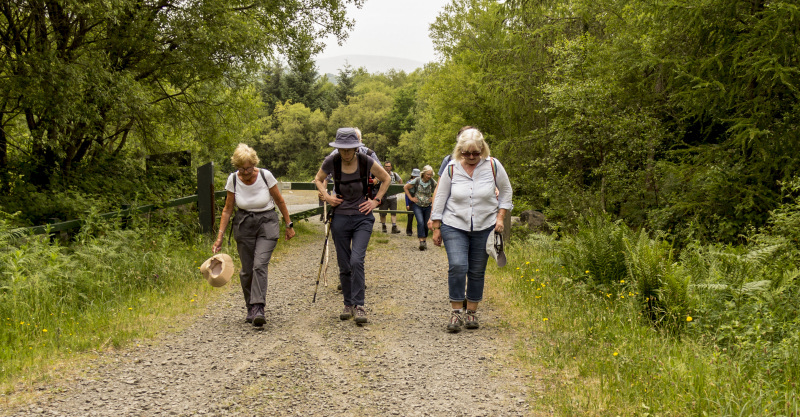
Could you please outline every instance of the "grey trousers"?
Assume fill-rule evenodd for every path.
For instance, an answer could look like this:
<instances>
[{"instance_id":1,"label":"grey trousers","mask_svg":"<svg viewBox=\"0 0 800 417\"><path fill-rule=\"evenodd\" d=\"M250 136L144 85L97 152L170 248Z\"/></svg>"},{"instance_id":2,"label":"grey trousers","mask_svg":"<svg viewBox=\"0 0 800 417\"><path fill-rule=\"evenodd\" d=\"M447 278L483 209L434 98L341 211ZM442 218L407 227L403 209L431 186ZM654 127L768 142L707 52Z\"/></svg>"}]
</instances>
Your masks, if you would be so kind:
<instances>
[{"instance_id":1,"label":"grey trousers","mask_svg":"<svg viewBox=\"0 0 800 417\"><path fill-rule=\"evenodd\" d=\"M245 302L249 308L252 304L265 304L268 280L268 266L279 237L280 229L277 211L269 210L265 212L250 212L243 210L238 210L233 223L233 232L241 262L240 279Z\"/></svg>"},{"instance_id":2,"label":"grey trousers","mask_svg":"<svg viewBox=\"0 0 800 417\"><path fill-rule=\"evenodd\" d=\"M334 214L331 226L331 231L337 255L344 305L349 306L359 305L363 306L365 298L365 277L364 266L366 251L372 232L375 219L374 215L342 215Z\"/></svg>"}]
</instances>

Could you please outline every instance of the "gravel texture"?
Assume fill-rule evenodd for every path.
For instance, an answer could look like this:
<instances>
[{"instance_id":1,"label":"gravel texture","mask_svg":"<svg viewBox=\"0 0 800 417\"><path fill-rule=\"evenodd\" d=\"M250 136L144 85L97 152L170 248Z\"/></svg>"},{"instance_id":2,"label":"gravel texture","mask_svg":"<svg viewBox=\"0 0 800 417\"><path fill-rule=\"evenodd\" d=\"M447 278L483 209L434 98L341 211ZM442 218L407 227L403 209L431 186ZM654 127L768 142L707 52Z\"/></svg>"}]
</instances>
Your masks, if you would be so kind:
<instances>
[{"instance_id":1,"label":"gravel texture","mask_svg":"<svg viewBox=\"0 0 800 417\"><path fill-rule=\"evenodd\" d=\"M288 242L290 249L272 259L266 311L267 324L260 329L244 322L245 310L238 280L228 285L226 293L182 332L167 334L140 347L104 353L79 374L51 384L29 405L2 413L17 416L188 416L192 415L233 416L521 416L530 414L528 401L533 379L515 367L508 327L487 302L479 310L480 329L451 334L444 330L449 316L446 277L447 266L446 253L429 242L429 250L420 252L415 237L378 233L381 223L377 222L367 255L366 268L367 281L366 302L369 323L362 326L338 318L342 303L334 252L328 272L328 287L320 284L316 304L312 302L323 238L305 243ZM322 236L322 225L315 218L310 221Z\"/></svg>"}]
</instances>

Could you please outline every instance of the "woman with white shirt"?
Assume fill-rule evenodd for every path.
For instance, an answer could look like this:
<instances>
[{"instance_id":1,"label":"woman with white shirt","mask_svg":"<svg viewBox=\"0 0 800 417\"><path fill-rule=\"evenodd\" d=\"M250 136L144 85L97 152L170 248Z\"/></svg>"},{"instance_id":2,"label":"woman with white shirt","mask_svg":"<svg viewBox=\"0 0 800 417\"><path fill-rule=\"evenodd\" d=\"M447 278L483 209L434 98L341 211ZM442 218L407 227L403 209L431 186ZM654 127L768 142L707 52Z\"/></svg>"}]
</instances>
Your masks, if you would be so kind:
<instances>
[{"instance_id":1,"label":"woman with white shirt","mask_svg":"<svg viewBox=\"0 0 800 417\"><path fill-rule=\"evenodd\" d=\"M482 300L486 265L489 257L486 251L486 244L490 233L503 231L505 217L512 208L512 188L506 171L497 159L489 157L490 149L479 129L472 128L461 132L447 168L441 175L431 214L434 244L440 246L444 242L449 264L448 279L449 295L452 311L447 327L448 332L459 332L462 326L473 330L479 327L477 316L478 303ZM461 310L466 296L466 312Z\"/></svg>"},{"instance_id":2,"label":"woman with white shirt","mask_svg":"<svg viewBox=\"0 0 800 417\"><path fill-rule=\"evenodd\" d=\"M286 225L285 238L289 241L295 234L286 204L277 186L277 180L268 170L256 168L259 160L255 150L245 144L239 144L230 160L238 170L229 176L225 188L227 192L226 202L221 217L218 236L212 247L214 254L221 249L225 230L236 205L238 209L233 222L233 232L241 262L240 279L247 310L246 322L251 323L258 328L266 323L264 310L268 279L268 267L272 253L279 239L280 229L278 217L275 208L279 209Z\"/></svg>"}]
</instances>

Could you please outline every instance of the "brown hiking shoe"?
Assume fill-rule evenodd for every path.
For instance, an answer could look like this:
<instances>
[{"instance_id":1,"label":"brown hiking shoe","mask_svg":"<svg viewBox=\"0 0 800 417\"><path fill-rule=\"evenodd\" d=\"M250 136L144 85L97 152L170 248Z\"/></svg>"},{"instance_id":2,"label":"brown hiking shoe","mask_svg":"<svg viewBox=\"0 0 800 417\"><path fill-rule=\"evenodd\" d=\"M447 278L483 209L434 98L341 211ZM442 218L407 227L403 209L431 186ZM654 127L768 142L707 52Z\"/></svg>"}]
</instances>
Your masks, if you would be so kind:
<instances>
[{"instance_id":1,"label":"brown hiking shoe","mask_svg":"<svg viewBox=\"0 0 800 417\"><path fill-rule=\"evenodd\" d=\"M464 321L462 317L462 314L460 310L452 310L450 319L447 326L447 331L453 333L457 333L461 331L461 327L464 325Z\"/></svg>"},{"instance_id":2,"label":"brown hiking shoe","mask_svg":"<svg viewBox=\"0 0 800 417\"><path fill-rule=\"evenodd\" d=\"M394 234L399 234L400 232L400 230L398 229L396 224L395 223L392 227L392 229L391 233Z\"/></svg>"},{"instance_id":3,"label":"brown hiking shoe","mask_svg":"<svg viewBox=\"0 0 800 417\"><path fill-rule=\"evenodd\" d=\"M463 326L467 329L475 329L479 328L479 324L476 315L476 311L474 310L467 310L466 313L465 326Z\"/></svg>"},{"instance_id":4,"label":"brown hiking shoe","mask_svg":"<svg viewBox=\"0 0 800 417\"><path fill-rule=\"evenodd\" d=\"M355 306L354 309L355 320L356 324L363 324L368 322L366 312L363 306Z\"/></svg>"},{"instance_id":5,"label":"brown hiking shoe","mask_svg":"<svg viewBox=\"0 0 800 417\"><path fill-rule=\"evenodd\" d=\"M353 318L353 307L351 306L344 306L343 310L340 314L340 320L348 320Z\"/></svg>"}]
</instances>

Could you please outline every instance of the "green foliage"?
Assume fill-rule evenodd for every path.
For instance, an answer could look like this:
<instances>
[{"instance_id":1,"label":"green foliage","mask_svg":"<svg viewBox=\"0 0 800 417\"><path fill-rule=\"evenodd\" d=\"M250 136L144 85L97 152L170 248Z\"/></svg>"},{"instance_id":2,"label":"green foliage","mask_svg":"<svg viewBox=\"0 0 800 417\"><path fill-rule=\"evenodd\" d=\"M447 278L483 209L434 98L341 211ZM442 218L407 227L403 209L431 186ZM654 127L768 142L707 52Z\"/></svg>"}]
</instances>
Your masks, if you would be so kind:
<instances>
[{"instance_id":1,"label":"green foliage","mask_svg":"<svg viewBox=\"0 0 800 417\"><path fill-rule=\"evenodd\" d=\"M690 311L690 303L688 290L690 277L686 273L684 269L673 260L673 248L661 238L651 239L643 228L636 239L625 239L625 252L629 283L637 289L637 298L649 320L658 326L677 332L682 328Z\"/></svg>"},{"instance_id":2,"label":"green foliage","mask_svg":"<svg viewBox=\"0 0 800 417\"><path fill-rule=\"evenodd\" d=\"M20 182L10 194L0 195L0 205L3 211L11 213L21 212L15 219L19 226L32 226L55 222L84 218L86 213L93 211L104 213L120 209L122 205L155 204L196 193L196 177L191 167L157 167L148 172L143 168L144 161L125 157L117 158L99 158L92 164L82 164L76 171L77 177L67 180L60 176L54 175L50 189L39 189L31 184Z\"/></svg>"},{"instance_id":3,"label":"green foliage","mask_svg":"<svg viewBox=\"0 0 800 417\"><path fill-rule=\"evenodd\" d=\"M260 144L254 146L259 155L260 165L270 170L277 177L287 177L300 180L312 177L318 170L322 160L330 150L328 146L327 121L324 113L319 110L312 111L301 103L293 104L289 100L284 104L277 104L272 116L273 128L263 136Z\"/></svg>"},{"instance_id":4,"label":"green foliage","mask_svg":"<svg viewBox=\"0 0 800 417\"><path fill-rule=\"evenodd\" d=\"M155 213L145 218L135 218L129 229L122 230L105 221L96 223L90 218L75 243L64 247L47 236L9 236L6 224L0 223L0 285L0 342L5 347L0 353L0 382L5 383L25 372L33 372L39 367L70 353L123 345L131 338L145 336L147 326L140 322L150 317L159 323L169 308L161 310L157 301L158 297L179 298L188 307L191 299L185 295L209 293L211 288L198 279L197 268L210 244L196 233L192 220L173 209L166 213Z\"/></svg>"},{"instance_id":5,"label":"green foliage","mask_svg":"<svg viewBox=\"0 0 800 417\"><path fill-rule=\"evenodd\" d=\"M110 8L104 1L92 0L87 2L3 3L0 15L0 72L5 82L0 85L1 120L5 140L0 147L0 170L5 170L7 150L14 149L12 157L31 165L29 181L47 187L52 171L69 176L80 162L132 148L137 139L145 149L163 149L165 144L159 132L163 126L176 125L183 131L178 141L201 147L211 138L189 127L216 123L215 113L230 111L236 103L226 99L226 92L248 85L251 75L269 58L281 53L299 62L321 50L321 38L331 34L342 40L353 23L345 18L345 4L352 3L360 7L362 0L308 0L239 2L213 0L204 2L168 3L119 0ZM298 73L306 74L308 68L302 67Z\"/></svg>"},{"instance_id":6,"label":"green foliage","mask_svg":"<svg viewBox=\"0 0 800 417\"><path fill-rule=\"evenodd\" d=\"M749 227L765 225L769 211L780 205L780 185L798 173L798 76L798 5L786 0L765 3L730 0L712 0L689 6L680 2L596 1L579 0L534 2L523 0L498 3L478 0L458 0L447 6L431 29L435 46L444 60L432 68L421 89L419 128L428 158L452 148L452 134L466 123L480 128L512 177L517 205L544 210L550 218L572 225L588 210L604 211L632 225L668 230L679 248L693 240L737 242Z\"/></svg>"},{"instance_id":7,"label":"green foliage","mask_svg":"<svg viewBox=\"0 0 800 417\"><path fill-rule=\"evenodd\" d=\"M591 292L598 291L604 293L609 292L616 294L620 283L624 281L628 275L625 254L625 241L631 233L628 227L622 222L612 222L606 215L593 215L583 218L576 236L565 244L562 252L563 262L571 276L575 279L586 284Z\"/></svg>"},{"instance_id":8,"label":"green foliage","mask_svg":"<svg viewBox=\"0 0 800 417\"><path fill-rule=\"evenodd\" d=\"M800 359L796 346L798 339L796 329L774 347L743 343L739 342L737 353L714 343L709 336L714 334L714 329L706 330L703 316L692 313L693 320L676 329L680 338L669 332L655 331L642 320L641 300L635 295L637 283L631 283L626 290L613 297L592 297L584 285L577 285L563 264L562 251L564 236L557 240L552 236L532 235L527 241L510 244L507 250L508 266L488 272L502 289L494 298L502 305L511 304L510 311L523 314L507 324L519 330L517 354L529 365L531 373L538 369L558 370L542 376L548 393L532 404L533 412L567 415L608 415L631 416L654 415L757 415L782 416L795 414L800 407L797 384ZM659 274L670 270L670 246L642 234L627 241L637 254L628 254L628 258L641 257L634 268ZM762 333L769 323L762 321L760 326L746 327L736 324L742 334ZM787 321L784 325L797 329L797 322Z\"/></svg>"}]
</instances>

